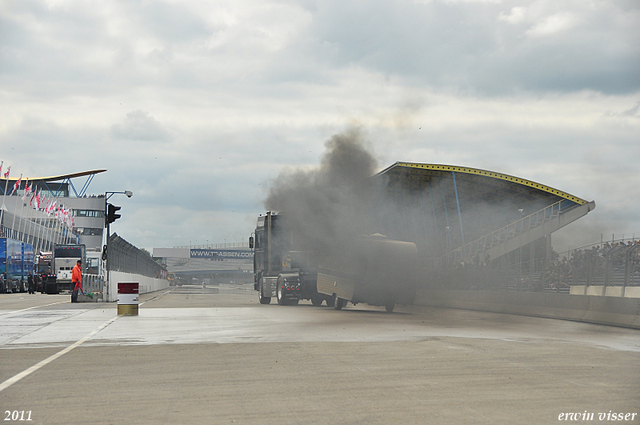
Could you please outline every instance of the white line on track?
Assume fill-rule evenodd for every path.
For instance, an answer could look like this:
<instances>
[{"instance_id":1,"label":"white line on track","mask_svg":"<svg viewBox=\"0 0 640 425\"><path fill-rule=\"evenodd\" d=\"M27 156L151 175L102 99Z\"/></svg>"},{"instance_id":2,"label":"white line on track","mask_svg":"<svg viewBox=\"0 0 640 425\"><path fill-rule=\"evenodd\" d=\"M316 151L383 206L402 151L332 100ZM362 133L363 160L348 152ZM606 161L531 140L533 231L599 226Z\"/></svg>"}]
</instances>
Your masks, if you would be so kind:
<instances>
[{"instance_id":1,"label":"white line on track","mask_svg":"<svg viewBox=\"0 0 640 425\"><path fill-rule=\"evenodd\" d=\"M117 320L121 316L119 315L104 323L96 329L78 341L55 354L45 359L33 366L1 383L0 384L0 392L27 376L43 367L79 346L94 336L99 332ZM41 306L36 306L14 311L5 315L26 311L35 308L64 303L69 301L65 301L63 302L58 302ZM140 306L147 302L159 297L157 296L139 304ZM171 291L166 291L159 296L165 295Z\"/></svg>"},{"instance_id":2,"label":"white line on track","mask_svg":"<svg viewBox=\"0 0 640 425\"><path fill-rule=\"evenodd\" d=\"M78 341L55 354L45 359L33 366L5 381L0 384L0 392L34 372L79 346L94 336L99 332L117 320L120 316L118 315L102 324L96 329Z\"/></svg>"},{"instance_id":3,"label":"white line on track","mask_svg":"<svg viewBox=\"0 0 640 425\"><path fill-rule=\"evenodd\" d=\"M0 314L0 317L3 317L22 312L30 310L36 308L46 307L48 306L66 303L70 302L67 300L63 301L42 305L34 306L27 308L22 309L8 312L9 313Z\"/></svg>"}]
</instances>

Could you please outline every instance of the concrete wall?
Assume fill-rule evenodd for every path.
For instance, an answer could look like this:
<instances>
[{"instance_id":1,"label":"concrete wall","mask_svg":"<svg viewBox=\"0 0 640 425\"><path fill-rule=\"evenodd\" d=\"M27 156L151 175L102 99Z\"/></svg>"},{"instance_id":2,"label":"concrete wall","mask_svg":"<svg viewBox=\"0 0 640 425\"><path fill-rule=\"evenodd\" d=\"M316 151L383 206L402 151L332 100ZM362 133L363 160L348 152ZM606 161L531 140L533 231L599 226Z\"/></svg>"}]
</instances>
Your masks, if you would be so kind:
<instances>
[{"instance_id":1,"label":"concrete wall","mask_svg":"<svg viewBox=\"0 0 640 425\"><path fill-rule=\"evenodd\" d=\"M169 287L169 282L165 279L157 279L144 276L112 271L110 273L110 281L109 288L105 288L105 301L110 302L117 302L118 284L120 282L139 282L139 294L158 291Z\"/></svg>"},{"instance_id":2,"label":"concrete wall","mask_svg":"<svg viewBox=\"0 0 640 425\"><path fill-rule=\"evenodd\" d=\"M640 298L640 287L626 287L625 290L624 295L625 297L636 298Z\"/></svg>"},{"instance_id":3,"label":"concrete wall","mask_svg":"<svg viewBox=\"0 0 640 425\"><path fill-rule=\"evenodd\" d=\"M432 290L419 289L417 295L415 304L427 306L452 308L541 317L557 319L563 319L618 326L640 329L640 299L625 297L610 297L591 295L579 295L548 293L536 293L497 291Z\"/></svg>"}]
</instances>

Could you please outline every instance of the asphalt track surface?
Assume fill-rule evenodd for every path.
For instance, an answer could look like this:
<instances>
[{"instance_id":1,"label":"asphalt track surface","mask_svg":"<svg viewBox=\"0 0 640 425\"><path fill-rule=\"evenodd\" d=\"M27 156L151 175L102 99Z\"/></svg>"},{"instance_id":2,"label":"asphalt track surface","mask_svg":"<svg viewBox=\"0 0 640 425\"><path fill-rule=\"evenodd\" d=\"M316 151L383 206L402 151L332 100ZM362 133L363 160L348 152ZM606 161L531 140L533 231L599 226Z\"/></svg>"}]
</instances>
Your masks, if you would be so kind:
<instances>
[{"instance_id":1,"label":"asphalt track surface","mask_svg":"<svg viewBox=\"0 0 640 425\"><path fill-rule=\"evenodd\" d=\"M260 305L251 287L224 286L216 287L183 287L141 296L139 316L118 316L115 303L70 304L68 295L0 294L0 412L4 423L59 424L550 424L567 422L565 414L580 415L580 423L640 423L640 331L582 323L468 311L397 306L391 315L381 308L357 305L338 311L305 303L295 306Z\"/></svg>"}]
</instances>

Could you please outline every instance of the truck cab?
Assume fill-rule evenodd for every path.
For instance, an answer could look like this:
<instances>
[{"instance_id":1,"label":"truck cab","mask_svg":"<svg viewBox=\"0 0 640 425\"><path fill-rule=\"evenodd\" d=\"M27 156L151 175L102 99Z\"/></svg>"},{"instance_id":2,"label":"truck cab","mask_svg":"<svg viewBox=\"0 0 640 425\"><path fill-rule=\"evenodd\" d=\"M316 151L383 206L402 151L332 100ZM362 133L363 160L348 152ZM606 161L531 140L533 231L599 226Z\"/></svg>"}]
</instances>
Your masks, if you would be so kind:
<instances>
[{"instance_id":1,"label":"truck cab","mask_svg":"<svg viewBox=\"0 0 640 425\"><path fill-rule=\"evenodd\" d=\"M254 289L259 293L259 300L261 304L269 304L272 297L276 297L278 305L296 304L302 299L310 299L315 305L319 305L325 297L316 292L317 268L310 259L311 255L308 251L296 250L294 232L288 228L284 215L272 212L268 212L258 217L254 236L250 237L249 245L254 251Z\"/></svg>"}]
</instances>

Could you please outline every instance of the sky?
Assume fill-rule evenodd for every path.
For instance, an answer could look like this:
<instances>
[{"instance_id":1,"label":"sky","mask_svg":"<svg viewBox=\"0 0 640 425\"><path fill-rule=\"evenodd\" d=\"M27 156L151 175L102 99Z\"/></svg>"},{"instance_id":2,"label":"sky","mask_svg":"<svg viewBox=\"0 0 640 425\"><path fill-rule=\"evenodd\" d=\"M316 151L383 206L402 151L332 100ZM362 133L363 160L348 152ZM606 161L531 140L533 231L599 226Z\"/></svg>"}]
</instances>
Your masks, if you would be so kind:
<instances>
[{"instance_id":1,"label":"sky","mask_svg":"<svg viewBox=\"0 0 640 425\"><path fill-rule=\"evenodd\" d=\"M330 138L356 129L381 170L398 161L458 165L505 173L532 180L596 203L596 210L557 233L558 250L621 236L640 235L640 3L633 0L424 0L404 1L312 0L144 1L7 0L0 2L0 158L14 175L37 177L107 168L91 182L89 193L132 190L133 198L115 195L112 202L123 207L111 230L141 249L247 241L270 188L281 173L318 168Z\"/></svg>"}]
</instances>

